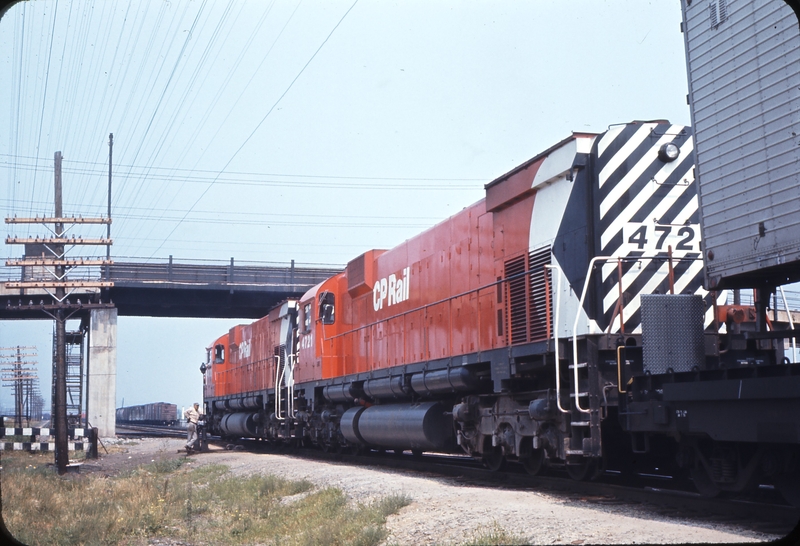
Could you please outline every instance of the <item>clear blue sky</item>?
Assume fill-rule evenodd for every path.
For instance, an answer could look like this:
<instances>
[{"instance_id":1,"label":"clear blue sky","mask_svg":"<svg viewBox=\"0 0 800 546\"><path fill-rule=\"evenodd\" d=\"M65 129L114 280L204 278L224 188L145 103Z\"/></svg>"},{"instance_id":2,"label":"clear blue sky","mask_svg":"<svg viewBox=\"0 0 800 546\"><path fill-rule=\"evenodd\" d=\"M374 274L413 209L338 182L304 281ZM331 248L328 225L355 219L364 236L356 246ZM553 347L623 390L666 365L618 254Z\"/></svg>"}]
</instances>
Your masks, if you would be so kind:
<instances>
[{"instance_id":1,"label":"clear blue sky","mask_svg":"<svg viewBox=\"0 0 800 546\"><path fill-rule=\"evenodd\" d=\"M390 248L482 197L483 185L575 131L603 131L611 124L638 119L664 119L688 125L687 87L679 0L490 1L480 2L378 1L104 1L34 0L15 5L0 19L0 204L3 216L52 215L53 153L64 154L64 207L66 214L105 215L107 195L108 133L114 133L113 256L117 259L192 259L342 264L370 248ZM199 365L206 345L235 322L125 318L119 320L117 401L128 405L163 400L185 406L201 397ZM20 323L0 321L0 346L37 345L43 393L49 401L51 321ZM35 228L8 226L9 234L37 234ZM10 406L10 388L0 389L0 406ZM20 256L22 250L6 245L4 257ZM4 268L3 279L19 272Z\"/></svg>"}]
</instances>

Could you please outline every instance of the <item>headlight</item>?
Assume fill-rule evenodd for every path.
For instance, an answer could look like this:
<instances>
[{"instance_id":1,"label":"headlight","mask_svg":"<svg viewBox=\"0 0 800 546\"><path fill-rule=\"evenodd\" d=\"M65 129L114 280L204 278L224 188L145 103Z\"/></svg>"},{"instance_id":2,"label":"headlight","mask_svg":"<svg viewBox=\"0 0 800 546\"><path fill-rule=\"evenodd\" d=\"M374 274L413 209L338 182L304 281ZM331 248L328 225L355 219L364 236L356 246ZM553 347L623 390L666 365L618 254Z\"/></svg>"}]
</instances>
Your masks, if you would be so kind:
<instances>
[{"instance_id":1,"label":"headlight","mask_svg":"<svg viewBox=\"0 0 800 546\"><path fill-rule=\"evenodd\" d=\"M671 162L678 158L680 151L677 145L671 142L662 145L658 152L658 158L664 162Z\"/></svg>"}]
</instances>

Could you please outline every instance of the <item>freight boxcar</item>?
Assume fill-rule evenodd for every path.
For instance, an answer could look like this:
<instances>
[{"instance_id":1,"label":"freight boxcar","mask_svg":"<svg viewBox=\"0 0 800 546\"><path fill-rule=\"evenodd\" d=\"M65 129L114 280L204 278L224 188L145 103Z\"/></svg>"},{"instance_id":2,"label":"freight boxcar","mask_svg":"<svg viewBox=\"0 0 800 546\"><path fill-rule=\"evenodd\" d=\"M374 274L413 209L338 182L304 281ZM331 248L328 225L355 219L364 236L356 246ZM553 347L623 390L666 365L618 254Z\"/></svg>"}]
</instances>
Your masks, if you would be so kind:
<instances>
[{"instance_id":1,"label":"freight boxcar","mask_svg":"<svg viewBox=\"0 0 800 546\"><path fill-rule=\"evenodd\" d=\"M175 425L178 423L178 412L176 404L161 402L125 407L116 409L116 422L120 424L132 424Z\"/></svg>"}]
</instances>

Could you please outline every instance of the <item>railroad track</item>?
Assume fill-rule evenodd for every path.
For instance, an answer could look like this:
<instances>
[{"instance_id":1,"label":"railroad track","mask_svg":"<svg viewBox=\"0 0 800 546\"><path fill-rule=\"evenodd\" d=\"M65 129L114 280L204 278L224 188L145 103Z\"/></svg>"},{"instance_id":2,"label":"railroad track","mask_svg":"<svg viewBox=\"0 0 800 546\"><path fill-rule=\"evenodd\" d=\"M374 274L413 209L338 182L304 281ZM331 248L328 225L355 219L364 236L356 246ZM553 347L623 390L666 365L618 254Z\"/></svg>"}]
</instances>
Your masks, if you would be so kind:
<instances>
[{"instance_id":1,"label":"railroad track","mask_svg":"<svg viewBox=\"0 0 800 546\"><path fill-rule=\"evenodd\" d=\"M359 466L371 466L399 469L450 477L467 486L499 487L516 490L532 490L545 492L576 502L604 505L634 506L658 516L724 524L733 524L759 532L786 535L800 525L800 507L789 506L771 486L762 486L750 496L708 498L681 488L684 484L667 476L639 475L623 478L619 473L607 472L590 481L576 481L568 477L563 469L552 467L542 475L530 476L520 465L510 464L505 471L489 471L479 462L467 456L427 454L418 457L406 452L401 455L390 453L369 452L362 454L326 453L317 449L280 446L268 446L252 440L238 443L249 450L282 454ZM210 443L225 446L224 442L211 438Z\"/></svg>"}]
</instances>

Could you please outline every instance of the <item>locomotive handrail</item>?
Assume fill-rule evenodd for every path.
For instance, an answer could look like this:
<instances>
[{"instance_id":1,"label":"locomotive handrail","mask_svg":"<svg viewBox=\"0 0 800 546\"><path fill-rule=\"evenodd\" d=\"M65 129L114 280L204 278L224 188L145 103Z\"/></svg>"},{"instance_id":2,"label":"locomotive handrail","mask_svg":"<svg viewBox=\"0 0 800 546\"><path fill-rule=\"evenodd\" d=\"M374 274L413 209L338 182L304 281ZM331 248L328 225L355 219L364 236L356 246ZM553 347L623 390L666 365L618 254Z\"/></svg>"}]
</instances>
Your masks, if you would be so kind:
<instances>
[{"instance_id":1,"label":"locomotive handrail","mask_svg":"<svg viewBox=\"0 0 800 546\"><path fill-rule=\"evenodd\" d=\"M625 349L625 345L621 345L617 347L617 357L618 379L618 383L617 387L619 393L623 394L628 391L622 389L623 382L622 381L622 371L621 354L621 350Z\"/></svg>"},{"instance_id":2,"label":"locomotive handrail","mask_svg":"<svg viewBox=\"0 0 800 546\"><path fill-rule=\"evenodd\" d=\"M285 348L286 353L285 357L284 368L289 365L290 376L289 374L291 384L287 384L287 418L295 419L294 404L294 363L293 359L296 355L296 353L289 353ZM284 372L284 383L287 383L286 374Z\"/></svg>"},{"instance_id":3,"label":"locomotive handrail","mask_svg":"<svg viewBox=\"0 0 800 546\"><path fill-rule=\"evenodd\" d=\"M559 265L546 264L543 266L547 269L557 269L557 275L556 306L555 304L553 335L555 350L555 372L556 400L558 409L563 413L569 413L569 410L564 409L561 404L561 399L560 392L561 388L560 379L560 369L558 331L558 312L560 305L561 281L561 277L563 273Z\"/></svg>"},{"instance_id":4,"label":"locomotive handrail","mask_svg":"<svg viewBox=\"0 0 800 546\"><path fill-rule=\"evenodd\" d=\"M452 300L485 290L510 281L533 274L537 269L532 270L527 270L473 289L433 302L424 304L413 309L403 311L386 319L381 319L370 323L357 326L348 330L325 339L330 340L347 335L360 330L372 327L388 320L427 309L427 308L442 304ZM635 262L651 260L667 260L666 255L655 255L651 256L645 255L631 257L625 256L616 257L612 258L621 262ZM681 261L690 260L701 260L702 256L696 257L686 257L680 258Z\"/></svg>"},{"instance_id":5,"label":"locomotive handrail","mask_svg":"<svg viewBox=\"0 0 800 546\"><path fill-rule=\"evenodd\" d=\"M280 366L280 355L275 355L274 357L276 360L276 368L275 391L275 414L277 420L284 420L280 415L280 390L279 386L280 382L283 372L283 367Z\"/></svg>"},{"instance_id":6,"label":"locomotive handrail","mask_svg":"<svg viewBox=\"0 0 800 546\"><path fill-rule=\"evenodd\" d=\"M580 404L579 388L578 365L577 337L576 333L578 328L578 322L580 318L591 277L592 270L598 261L606 261L615 260L619 262L622 259L619 257L605 256L596 256L590 260L582 292L577 309L572 332L573 358L575 405L578 410L583 413L590 413L592 409L583 409ZM620 278L620 283L623 281Z\"/></svg>"},{"instance_id":7,"label":"locomotive handrail","mask_svg":"<svg viewBox=\"0 0 800 546\"><path fill-rule=\"evenodd\" d=\"M275 411L276 419L282 421L288 418L294 418L293 396L294 394L293 364L289 366L292 373L292 378L291 385L286 384L287 392L287 408L286 417L281 417L280 407L281 403L281 391L280 384L282 379L286 383L286 378L285 370L292 357L296 357L296 353L289 353L284 347L284 365L280 366L280 355L274 355L276 363L275 398Z\"/></svg>"},{"instance_id":8,"label":"locomotive handrail","mask_svg":"<svg viewBox=\"0 0 800 546\"><path fill-rule=\"evenodd\" d=\"M613 261L621 265L622 262L633 262L650 260L667 259L667 257L659 255L651 256L643 255L634 257L620 256L616 257L612 256L597 256L591 259L588 267L582 292L578 306L572 332L573 356L573 363L577 364L578 358L577 345L577 333L578 323L588 289L592 271L598 261ZM573 366L574 372L575 403L578 410L584 413L590 413L591 409L585 409L580 406L578 370L577 365ZM697 260L702 259L701 257L684 257L679 260ZM620 315L622 315L622 303L620 300ZM622 276L618 282L622 286Z\"/></svg>"},{"instance_id":9,"label":"locomotive handrail","mask_svg":"<svg viewBox=\"0 0 800 546\"><path fill-rule=\"evenodd\" d=\"M785 309L787 313L788 320L791 330L795 330L794 322L792 317L792 313L789 308L785 294L782 286L777 286L781 294ZM796 338L792 337L791 339L792 347L792 361L795 361L797 357L797 353Z\"/></svg>"}]
</instances>

